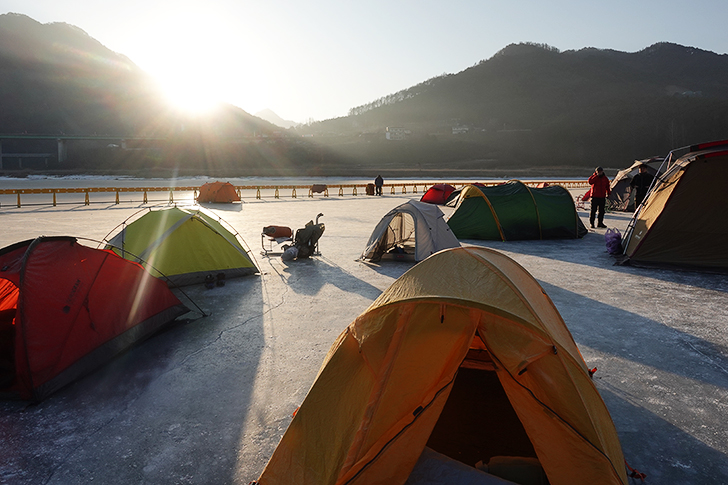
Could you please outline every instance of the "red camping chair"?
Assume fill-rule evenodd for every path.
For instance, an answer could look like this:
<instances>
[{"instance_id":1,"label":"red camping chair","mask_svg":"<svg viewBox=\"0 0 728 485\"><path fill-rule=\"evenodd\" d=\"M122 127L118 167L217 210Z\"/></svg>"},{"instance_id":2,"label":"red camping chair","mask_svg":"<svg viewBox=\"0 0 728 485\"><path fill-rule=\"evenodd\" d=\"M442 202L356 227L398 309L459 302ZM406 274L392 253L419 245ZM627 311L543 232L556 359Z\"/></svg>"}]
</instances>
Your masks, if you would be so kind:
<instances>
[{"instance_id":1,"label":"red camping chair","mask_svg":"<svg viewBox=\"0 0 728 485\"><path fill-rule=\"evenodd\" d=\"M279 255L283 253L284 248L282 248L282 244L293 242L293 234L291 228L286 226L280 226L270 225L263 228L261 235L262 255L266 256L271 255Z\"/></svg>"}]
</instances>

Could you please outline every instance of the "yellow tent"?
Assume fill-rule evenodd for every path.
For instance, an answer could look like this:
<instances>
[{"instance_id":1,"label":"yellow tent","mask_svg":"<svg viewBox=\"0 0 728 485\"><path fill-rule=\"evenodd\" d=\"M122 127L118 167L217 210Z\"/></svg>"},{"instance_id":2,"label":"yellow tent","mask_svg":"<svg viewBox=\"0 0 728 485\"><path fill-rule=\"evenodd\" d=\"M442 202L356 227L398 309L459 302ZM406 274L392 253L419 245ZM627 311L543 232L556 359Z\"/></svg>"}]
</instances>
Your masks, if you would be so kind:
<instances>
[{"instance_id":1,"label":"yellow tent","mask_svg":"<svg viewBox=\"0 0 728 485\"><path fill-rule=\"evenodd\" d=\"M260 477L259 485L282 484L382 484L404 484L425 447L471 466L502 456L536 456L551 485L579 483L626 484L627 480L620 443L610 415L592 381L579 350L554 305L533 277L514 261L500 253L484 248L467 247L440 251L406 272L340 335L331 348L314 383Z\"/></svg>"},{"instance_id":2,"label":"yellow tent","mask_svg":"<svg viewBox=\"0 0 728 485\"><path fill-rule=\"evenodd\" d=\"M171 207L160 209L150 210L136 220L122 223L121 230L108 240L106 249L110 249L122 257L140 263L156 277L164 276L170 285L181 286L202 283L206 277L221 275L228 279L257 273L257 269L238 237L226 228L221 219L197 209L186 209L178 207Z\"/></svg>"}]
</instances>

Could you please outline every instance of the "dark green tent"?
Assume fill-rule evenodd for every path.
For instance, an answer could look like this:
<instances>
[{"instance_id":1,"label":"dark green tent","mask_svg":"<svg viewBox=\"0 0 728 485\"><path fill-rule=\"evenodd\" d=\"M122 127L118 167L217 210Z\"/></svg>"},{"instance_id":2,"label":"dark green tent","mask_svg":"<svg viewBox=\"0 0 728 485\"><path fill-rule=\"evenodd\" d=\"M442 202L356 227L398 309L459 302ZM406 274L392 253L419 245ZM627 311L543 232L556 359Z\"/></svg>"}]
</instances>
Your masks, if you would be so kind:
<instances>
[{"instance_id":1,"label":"dark green tent","mask_svg":"<svg viewBox=\"0 0 728 485\"><path fill-rule=\"evenodd\" d=\"M529 187L519 181L511 181L501 185L486 187L466 186L461 192L454 211L448 220L448 224L458 239L509 240L581 238L586 234L587 230L578 215L571 195L563 186L553 185L542 188Z\"/></svg>"}]
</instances>

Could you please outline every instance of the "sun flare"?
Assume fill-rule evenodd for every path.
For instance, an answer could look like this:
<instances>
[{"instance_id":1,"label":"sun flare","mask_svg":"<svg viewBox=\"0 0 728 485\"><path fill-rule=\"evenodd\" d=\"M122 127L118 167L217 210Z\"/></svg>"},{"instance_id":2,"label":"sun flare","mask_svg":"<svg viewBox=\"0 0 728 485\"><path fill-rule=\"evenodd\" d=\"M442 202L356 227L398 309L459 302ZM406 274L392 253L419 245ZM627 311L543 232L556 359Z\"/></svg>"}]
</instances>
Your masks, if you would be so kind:
<instances>
[{"instance_id":1,"label":"sun flare","mask_svg":"<svg viewBox=\"0 0 728 485\"><path fill-rule=\"evenodd\" d=\"M191 114L206 114L213 110L222 102L212 94L212 86L206 86L200 83L178 82L162 82L162 88L167 101L176 109Z\"/></svg>"},{"instance_id":2,"label":"sun flare","mask_svg":"<svg viewBox=\"0 0 728 485\"><path fill-rule=\"evenodd\" d=\"M154 25L154 31L145 39L153 47L156 54L154 60L148 67L148 71L155 77L167 100L176 109L193 114L204 114L214 109L221 103L223 95L220 83L226 79L225 67L230 61L225 59L219 46L231 44L222 34L226 31L220 27L224 20L216 12L196 9L191 7L183 2L177 10L165 13L165 21Z\"/></svg>"}]
</instances>

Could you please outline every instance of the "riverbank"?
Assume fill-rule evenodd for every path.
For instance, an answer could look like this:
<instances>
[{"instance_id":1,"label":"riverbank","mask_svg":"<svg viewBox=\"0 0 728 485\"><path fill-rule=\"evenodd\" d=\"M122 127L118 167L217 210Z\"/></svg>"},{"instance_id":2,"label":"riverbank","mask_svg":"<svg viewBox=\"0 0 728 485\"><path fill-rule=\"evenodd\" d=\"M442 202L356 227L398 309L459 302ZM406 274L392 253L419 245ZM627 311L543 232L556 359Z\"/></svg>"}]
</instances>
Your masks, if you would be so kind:
<instances>
[{"instance_id":1,"label":"riverbank","mask_svg":"<svg viewBox=\"0 0 728 485\"><path fill-rule=\"evenodd\" d=\"M244 178L251 177L274 178L318 178L322 177L374 179L378 173L387 178L418 178L448 180L464 178L468 179L501 178L509 179L518 178L588 178L593 171L594 167L572 166L514 167L472 168L442 167L408 167L376 166L347 166L339 170L328 168L324 170L306 170L256 169L255 172L235 170L162 169L162 168L134 170L91 170L87 169L67 170L0 170L0 178L21 179L32 177L130 177L144 179L196 178L200 177L217 178ZM604 167L607 175L611 177L621 168Z\"/></svg>"}]
</instances>

